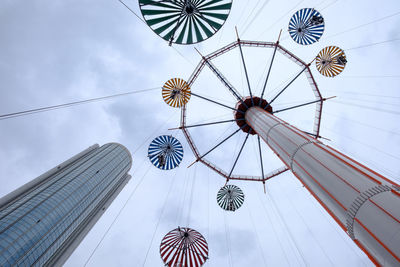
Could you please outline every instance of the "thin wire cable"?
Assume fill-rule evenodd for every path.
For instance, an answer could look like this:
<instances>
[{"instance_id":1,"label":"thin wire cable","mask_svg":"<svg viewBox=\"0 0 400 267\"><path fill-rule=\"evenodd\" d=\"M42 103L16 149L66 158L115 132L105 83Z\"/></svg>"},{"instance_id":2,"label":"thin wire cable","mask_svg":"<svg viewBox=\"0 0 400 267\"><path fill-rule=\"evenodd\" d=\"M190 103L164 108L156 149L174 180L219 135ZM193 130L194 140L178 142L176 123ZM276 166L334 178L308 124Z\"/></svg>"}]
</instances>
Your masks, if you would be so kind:
<instances>
[{"instance_id":1,"label":"thin wire cable","mask_svg":"<svg viewBox=\"0 0 400 267\"><path fill-rule=\"evenodd\" d=\"M374 100L363 99L360 97L356 98L354 97L350 97L346 96L346 100L354 101L359 102L370 103L384 105L392 106L397 107L399 106L399 103L393 103L385 102Z\"/></svg>"},{"instance_id":2,"label":"thin wire cable","mask_svg":"<svg viewBox=\"0 0 400 267\"><path fill-rule=\"evenodd\" d=\"M178 221L178 225L183 221L184 215L185 205L189 184L190 186L189 179L191 170L186 169L185 178L186 182L187 180L186 185L184 191L184 192L181 204L180 210L179 214L180 213ZM189 171L189 175L188 173Z\"/></svg>"},{"instance_id":3,"label":"thin wire cable","mask_svg":"<svg viewBox=\"0 0 400 267\"><path fill-rule=\"evenodd\" d=\"M283 15L277 19L274 23L264 30L257 38L258 38L263 35L267 32L281 20L296 8L303 2L304 2L304 0L300 0L297 4Z\"/></svg>"},{"instance_id":4,"label":"thin wire cable","mask_svg":"<svg viewBox=\"0 0 400 267\"><path fill-rule=\"evenodd\" d=\"M270 0L266 0L258 10L256 14L254 15L250 21L246 26L241 34L244 35L246 34L244 33L246 33L248 29L251 25L264 9L266 5L270 2Z\"/></svg>"},{"instance_id":5,"label":"thin wire cable","mask_svg":"<svg viewBox=\"0 0 400 267\"><path fill-rule=\"evenodd\" d=\"M195 64L191 61L178 50L175 46L171 46L177 53L189 63L193 66L195 66Z\"/></svg>"},{"instance_id":6,"label":"thin wire cable","mask_svg":"<svg viewBox=\"0 0 400 267\"><path fill-rule=\"evenodd\" d=\"M147 25L147 24L142 18L142 17L137 14L135 13L137 12L135 12L121 0L117 0L124 6L133 14L141 21L145 24Z\"/></svg>"},{"instance_id":7,"label":"thin wire cable","mask_svg":"<svg viewBox=\"0 0 400 267\"><path fill-rule=\"evenodd\" d=\"M400 78L400 75L354 75L348 76L344 75L346 76L339 76L342 78L374 78L372 79L379 78Z\"/></svg>"},{"instance_id":8,"label":"thin wire cable","mask_svg":"<svg viewBox=\"0 0 400 267\"><path fill-rule=\"evenodd\" d=\"M165 208L168 201L169 196L171 192L176 179L177 173L178 173L178 169L176 169L174 174L173 176L173 180L170 186L161 211L160 214L159 218L157 222L155 230L153 233L148 249L146 253L144 261L142 266L146 266L145 265L147 261L148 255L151 248L160 223L162 218L165 211Z\"/></svg>"},{"instance_id":9,"label":"thin wire cable","mask_svg":"<svg viewBox=\"0 0 400 267\"><path fill-rule=\"evenodd\" d=\"M330 128L326 127L323 129L326 129L333 133L337 134L338 136L342 136L347 138L362 145L380 153L385 154L385 155L395 159L400 160L400 157L397 156L382 150L368 144L362 142L357 139L344 134L342 130L340 133Z\"/></svg>"},{"instance_id":10,"label":"thin wire cable","mask_svg":"<svg viewBox=\"0 0 400 267\"><path fill-rule=\"evenodd\" d=\"M359 92L357 92L341 91L325 89L324 91L337 93L344 94L350 94L360 96L362 96L375 97L373 98L378 97L400 99L400 96L392 96L386 95L370 94Z\"/></svg>"},{"instance_id":11,"label":"thin wire cable","mask_svg":"<svg viewBox=\"0 0 400 267\"><path fill-rule=\"evenodd\" d=\"M332 102L337 103L354 107L356 107L373 110L374 111L378 111L395 115L400 115L400 112L395 111L386 109L384 109L376 107L372 107L364 105L357 104L355 103L345 102L337 100L332 100L329 102Z\"/></svg>"},{"instance_id":12,"label":"thin wire cable","mask_svg":"<svg viewBox=\"0 0 400 267\"><path fill-rule=\"evenodd\" d=\"M147 137L137 148L133 153L134 154L143 147L144 144L148 143L151 137L152 138L158 133L159 133L161 129L165 127L167 124L174 116L177 112L179 110L175 109L171 114L169 118L167 120L166 119L162 125L161 125L156 129L152 132L152 134Z\"/></svg>"},{"instance_id":13,"label":"thin wire cable","mask_svg":"<svg viewBox=\"0 0 400 267\"><path fill-rule=\"evenodd\" d=\"M187 173L191 170L186 168L185 173L183 176L184 177L184 181L182 187L182 189L178 192L181 192L181 198L178 202L179 204L175 219L176 225L179 225L181 221L181 218L183 211L184 202L187 189L188 180L187 177ZM183 195L182 193L183 191Z\"/></svg>"},{"instance_id":14,"label":"thin wire cable","mask_svg":"<svg viewBox=\"0 0 400 267\"><path fill-rule=\"evenodd\" d=\"M189 227L190 223L191 213L193 202L193 194L195 186L196 180L197 166L196 164L194 171L192 181L192 185L190 194L189 205L188 211L187 220L186 226Z\"/></svg>"},{"instance_id":15,"label":"thin wire cable","mask_svg":"<svg viewBox=\"0 0 400 267\"><path fill-rule=\"evenodd\" d=\"M331 260L328 254L317 239L308 225L306 221L303 217L301 211L300 213L296 206L293 202L291 198L286 194L286 190L282 190L282 187L277 183L279 188L281 192L285 192L283 194L289 202L294 209L297 214L297 218L300 218L303 222L311 236L317 244L318 246L321 250L332 266L335 266L334 262Z\"/></svg>"},{"instance_id":16,"label":"thin wire cable","mask_svg":"<svg viewBox=\"0 0 400 267\"><path fill-rule=\"evenodd\" d=\"M368 159L363 157L358 154L358 155L352 154L355 152L347 149L345 145L340 149L350 157L355 159L359 162L371 167L376 171L378 172L386 175L386 177L398 183L400 183L400 179L397 178L398 174L395 173L391 170L374 161L371 161L368 157ZM332 142L336 147L340 147L338 143Z\"/></svg>"},{"instance_id":17,"label":"thin wire cable","mask_svg":"<svg viewBox=\"0 0 400 267\"><path fill-rule=\"evenodd\" d=\"M361 125L368 128L371 128L382 131L383 132L395 135L400 136L400 133L396 131L393 131L385 129L380 128L376 126L361 122L357 120L350 119L346 117L342 117L325 111L326 110L323 110L323 114L326 115L331 116L348 121Z\"/></svg>"},{"instance_id":18,"label":"thin wire cable","mask_svg":"<svg viewBox=\"0 0 400 267\"><path fill-rule=\"evenodd\" d=\"M338 2L338 0L334 0L334 1L330 3L326 6L320 9L320 11L322 11L326 9L334 4Z\"/></svg>"},{"instance_id":19,"label":"thin wire cable","mask_svg":"<svg viewBox=\"0 0 400 267\"><path fill-rule=\"evenodd\" d=\"M395 38L397 39L392 39L379 42L363 45L355 47L344 49L346 51L355 50L357 49L369 47L382 44L387 43L395 42L400 40L400 38Z\"/></svg>"},{"instance_id":20,"label":"thin wire cable","mask_svg":"<svg viewBox=\"0 0 400 267\"><path fill-rule=\"evenodd\" d=\"M309 198L309 202L317 209L318 209L320 213L324 218L336 232L338 237L339 235L342 240L344 244L345 243L348 248L352 250L354 254L359 256L360 255L360 251L355 249L354 247L353 242L347 238L342 230L337 228L339 227L333 219L333 218L329 216L325 209L315 200L317 199L310 197L312 198ZM302 193L306 192L311 196L311 193L302 185L296 188L299 190L303 190ZM363 256L362 261L363 261L365 266L368 266L369 262L367 265L365 258ZM350 246L350 242L351 242L353 243Z\"/></svg>"},{"instance_id":21,"label":"thin wire cable","mask_svg":"<svg viewBox=\"0 0 400 267\"><path fill-rule=\"evenodd\" d=\"M248 212L251 223L252 223L253 231L255 233L257 240L257 242L259 249L264 265L264 266L268 266L268 265L265 258L262 247L260 238L257 230L256 227L253 216L251 212L250 207L247 205L245 205Z\"/></svg>"},{"instance_id":22,"label":"thin wire cable","mask_svg":"<svg viewBox=\"0 0 400 267\"><path fill-rule=\"evenodd\" d=\"M281 239L279 238L280 236L277 232L277 231L274 225L275 225L271 219L267 209L264 202L261 198L259 191L256 189L254 189L255 185L254 183L253 185L253 190L257 190L256 191L259 201L259 203L260 201L262 206L266 217L268 221L270 226L271 226L275 236L278 241L279 245L287 263L287 266L290 266L290 264L288 256L286 253L286 251L283 246Z\"/></svg>"},{"instance_id":23,"label":"thin wire cable","mask_svg":"<svg viewBox=\"0 0 400 267\"><path fill-rule=\"evenodd\" d=\"M232 256L231 251L230 243L231 243L230 237L230 233L228 223L226 218L226 214L225 212L223 213L225 228L225 233L226 241L228 249L228 258L229 266L233 266Z\"/></svg>"},{"instance_id":24,"label":"thin wire cable","mask_svg":"<svg viewBox=\"0 0 400 267\"><path fill-rule=\"evenodd\" d=\"M308 266L304 256L292 233L279 209L274 199L270 193L267 186L267 195L272 202L273 206L272 204L273 210L275 210L276 211L278 216L283 223L285 228L288 231L286 231L291 239L305 266Z\"/></svg>"},{"instance_id":25,"label":"thin wire cable","mask_svg":"<svg viewBox=\"0 0 400 267\"><path fill-rule=\"evenodd\" d=\"M249 19L253 14L256 9L256 8L259 4L261 1L262 0L258 0L256 4L255 4L253 8L249 14L246 18L244 22L243 21L243 25L247 25L247 23ZM243 34L242 32L241 34Z\"/></svg>"},{"instance_id":26,"label":"thin wire cable","mask_svg":"<svg viewBox=\"0 0 400 267\"><path fill-rule=\"evenodd\" d=\"M350 32L363 27L385 20L392 17L396 16L400 14L400 11L399 11L389 15L388 15L378 19L365 23L340 32L330 35L326 37L324 37L324 40L340 35L346 33Z\"/></svg>"},{"instance_id":27,"label":"thin wire cable","mask_svg":"<svg viewBox=\"0 0 400 267\"><path fill-rule=\"evenodd\" d=\"M107 229L94 249L91 253L89 257L86 261L84 265L84 267L87 266L88 263L92 257L99 247L102 242L117 220L124 209L127 205L130 200L136 191L142 183L145 177L150 169L150 163L149 165L143 176L141 178L138 183L129 196L121 208L112 222ZM140 166L144 163L145 159L144 157L144 159ZM132 174L132 176L137 172L136 170L136 172Z\"/></svg>"},{"instance_id":28,"label":"thin wire cable","mask_svg":"<svg viewBox=\"0 0 400 267\"><path fill-rule=\"evenodd\" d=\"M24 116L41 112L44 112L56 109L64 108L73 106L78 105L105 100L118 97L135 94L160 89L160 87L156 87L152 88L144 89L141 90L133 91L111 95L106 96L102 97L93 98L77 101L61 104L44 107L43 107L32 109L16 112L0 115L0 120L3 120L17 117Z\"/></svg>"}]
</instances>

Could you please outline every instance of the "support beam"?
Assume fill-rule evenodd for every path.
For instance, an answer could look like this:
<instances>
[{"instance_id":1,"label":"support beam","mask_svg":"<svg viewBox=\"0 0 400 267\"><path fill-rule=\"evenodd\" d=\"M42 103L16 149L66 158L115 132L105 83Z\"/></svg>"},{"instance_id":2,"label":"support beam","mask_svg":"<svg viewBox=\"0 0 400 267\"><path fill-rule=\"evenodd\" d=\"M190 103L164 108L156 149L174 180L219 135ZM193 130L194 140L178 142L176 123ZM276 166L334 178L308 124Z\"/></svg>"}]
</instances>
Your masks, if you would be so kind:
<instances>
[{"instance_id":1,"label":"support beam","mask_svg":"<svg viewBox=\"0 0 400 267\"><path fill-rule=\"evenodd\" d=\"M244 147L248 139L249 135L251 131L251 129L247 134L245 139L242 145L238 154L234 163L228 176L229 177L231 177L233 171L241 154ZM229 181L229 178L228 179Z\"/></svg>"},{"instance_id":2,"label":"support beam","mask_svg":"<svg viewBox=\"0 0 400 267\"><path fill-rule=\"evenodd\" d=\"M301 75L309 66L308 65L302 69L286 86L270 101L269 102L264 108L264 110L268 108L284 91Z\"/></svg>"},{"instance_id":3,"label":"support beam","mask_svg":"<svg viewBox=\"0 0 400 267\"><path fill-rule=\"evenodd\" d=\"M200 51L195 48L195 49L198 53L203 59L205 63L210 69L224 85L233 95L236 99L236 100L240 101L247 107L242 98L243 98L238 91L237 91L217 68L209 59L201 54Z\"/></svg>"},{"instance_id":4,"label":"support beam","mask_svg":"<svg viewBox=\"0 0 400 267\"><path fill-rule=\"evenodd\" d=\"M277 155L326 210L340 226L368 256L377 265L400 266L400 186L392 181L336 150L324 144L262 109L258 107L253 107L246 111L246 121Z\"/></svg>"},{"instance_id":5,"label":"support beam","mask_svg":"<svg viewBox=\"0 0 400 267\"><path fill-rule=\"evenodd\" d=\"M214 122L199 124L186 126L182 127L183 126L176 128L171 128L167 130L176 130L184 128L188 128L204 126L219 124L231 122L235 122L236 121L234 118L233 120L229 120ZM237 120L244 120L244 118L240 119Z\"/></svg>"},{"instance_id":6,"label":"support beam","mask_svg":"<svg viewBox=\"0 0 400 267\"><path fill-rule=\"evenodd\" d=\"M237 40L239 48L242 61L242 62L244 69L247 83L250 96L251 100L252 106L254 106L254 102L253 98L250 84L247 70L246 66L242 49L239 36L238 33L236 26L235 28L236 33L237 37Z\"/></svg>"},{"instance_id":7,"label":"support beam","mask_svg":"<svg viewBox=\"0 0 400 267\"><path fill-rule=\"evenodd\" d=\"M260 98L262 99L264 95L266 87L270 74L274 60L279 43L279 40L281 35L282 29L279 34L279 36L277 42L276 42L272 58L270 64L268 72L266 78L263 88ZM261 108L261 102L260 100L259 105Z\"/></svg>"},{"instance_id":8,"label":"support beam","mask_svg":"<svg viewBox=\"0 0 400 267\"><path fill-rule=\"evenodd\" d=\"M207 152L201 156L200 156L192 163L188 166L188 168L192 166L193 164L197 162L201 159L207 155L222 144L223 143L233 136L234 135L241 130L246 126L248 125L246 124L245 124L240 128L238 129L215 146Z\"/></svg>"},{"instance_id":9,"label":"support beam","mask_svg":"<svg viewBox=\"0 0 400 267\"><path fill-rule=\"evenodd\" d=\"M227 108L241 113L243 114L244 112L231 107L226 105L210 99L199 95L192 92L191 91L191 95L195 96L204 100L206 100L213 103Z\"/></svg>"},{"instance_id":10,"label":"support beam","mask_svg":"<svg viewBox=\"0 0 400 267\"><path fill-rule=\"evenodd\" d=\"M312 104L319 102L321 102L325 101L329 99L335 98L337 96L331 96L333 97L324 98L308 102L301 104L286 108L274 111L273 112L274 114L277 113L284 111L289 110L300 107Z\"/></svg>"}]
</instances>

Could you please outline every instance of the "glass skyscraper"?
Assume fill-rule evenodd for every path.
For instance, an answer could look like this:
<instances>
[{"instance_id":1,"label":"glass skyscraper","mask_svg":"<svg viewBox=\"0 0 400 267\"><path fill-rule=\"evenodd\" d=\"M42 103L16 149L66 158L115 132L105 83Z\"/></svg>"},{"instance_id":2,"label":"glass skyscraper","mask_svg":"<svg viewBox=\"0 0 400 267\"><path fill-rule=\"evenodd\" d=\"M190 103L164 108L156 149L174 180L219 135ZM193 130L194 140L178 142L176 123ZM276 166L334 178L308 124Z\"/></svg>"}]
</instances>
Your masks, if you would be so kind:
<instances>
[{"instance_id":1,"label":"glass skyscraper","mask_svg":"<svg viewBox=\"0 0 400 267\"><path fill-rule=\"evenodd\" d=\"M110 143L102 146L96 145L92 146L11 193L0 199L0 266L54 266L58 266L63 264L122 189L130 179L129 171L133 160L128 150L120 144Z\"/></svg>"}]
</instances>

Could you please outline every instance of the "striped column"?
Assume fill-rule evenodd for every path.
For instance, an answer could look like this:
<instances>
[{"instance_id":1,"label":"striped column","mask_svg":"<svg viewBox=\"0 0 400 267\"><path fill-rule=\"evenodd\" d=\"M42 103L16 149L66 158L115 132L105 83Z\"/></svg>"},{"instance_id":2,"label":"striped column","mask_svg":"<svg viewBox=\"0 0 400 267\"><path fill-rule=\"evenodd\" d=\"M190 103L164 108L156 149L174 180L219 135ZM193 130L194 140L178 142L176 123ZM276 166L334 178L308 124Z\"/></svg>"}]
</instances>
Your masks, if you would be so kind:
<instances>
[{"instance_id":1,"label":"striped column","mask_svg":"<svg viewBox=\"0 0 400 267\"><path fill-rule=\"evenodd\" d=\"M400 266L400 186L388 179L327 145L312 137L273 115L258 107L251 107L245 114L246 121L269 146L334 219L341 227L368 256L376 265L393 266Z\"/></svg>"}]
</instances>

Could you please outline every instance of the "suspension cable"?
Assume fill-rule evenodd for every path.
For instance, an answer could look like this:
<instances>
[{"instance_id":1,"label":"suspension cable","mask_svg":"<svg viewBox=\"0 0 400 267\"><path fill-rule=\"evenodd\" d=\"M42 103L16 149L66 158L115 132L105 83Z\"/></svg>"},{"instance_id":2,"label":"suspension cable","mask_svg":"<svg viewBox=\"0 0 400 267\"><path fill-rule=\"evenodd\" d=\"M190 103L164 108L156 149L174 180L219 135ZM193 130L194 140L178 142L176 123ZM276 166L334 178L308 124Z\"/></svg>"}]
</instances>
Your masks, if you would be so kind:
<instances>
[{"instance_id":1,"label":"suspension cable","mask_svg":"<svg viewBox=\"0 0 400 267\"><path fill-rule=\"evenodd\" d=\"M395 115L400 115L400 112L395 111L391 110L374 107L372 107L364 105L357 104L355 103L345 102L337 100L331 100L331 102L337 103L354 107L356 107L373 110L374 111L378 111Z\"/></svg>"},{"instance_id":2,"label":"suspension cable","mask_svg":"<svg viewBox=\"0 0 400 267\"><path fill-rule=\"evenodd\" d=\"M147 25L145 21L135 12L121 0L117 0L124 6L134 15L141 21L145 24Z\"/></svg>"},{"instance_id":3,"label":"suspension cable","mask_svg":"<svg viewBox=\"0 0 400 267\"><path fill-rule=\"evenodd\" d=\"M263 35L267 32L281 20L284 18L298 6L303 2L304 2L304 0L300 0L294 7L289 10L283 15L280 17L272 24L261 33L257 38L258 38Z\"/></svg>"},{"instance_id":4,"label":"suspension cable","mask_svg":"<svg viewBox=\"0 0 400 267\"><path fill-rule=\"evenodd\" d=\"M152 88L145 89L134 91L133 91L111 95L101 97L93 98L77 101L61 104L43 107L27 110L0 115L0 120L2 120L28 115L36 113L49 111L51 110L69 107L93 102L105 100L123 96L129 95L146 92L158 89L160 89L160 87L154 87Z\"/></svg>"},{"instance_id":5,"label":"suspension cable","mask_svg":"<svg viewBox=\"0 0 400 267\"><path fill-rule=\"evenodd\" d=\"M392 17L396 16L400 14L400 11L399 11L389 15L388 15L378 19L365 23L340 32L330 35L326 37L324 37L324 40L340 35L346 33L350 32L363 27L385 20Z\"/></svg>"},{"instance_id":6,"label":"suspension cable","mask_svg":"<svg viewBox=\"0 0 400 267\"><path fill-rule=\"evenodd\" d=\"M175 172L173 176L173 180L171 184L170 185L168 192L165 198L164 203L157 222L156 227L154 231L148 248L146 253L144 261L142 266L146 266L145 265L147 261L148 255L151 248L160 223L166 208L169 196L171 192L177 176L178 170L179 169L175 169Z\"/></svg>"},{"instance_id":7,"label":"suspension cable","mask_svg":"<svg viewBox=\"0 0 400 267\"><path fill-rule=\"evenodd\" d=\"M241 35L245 35L245 34L249 28L250 26L260 14L264 9L266 5L271 1L269 0L265 0L261 7L259 8L258 9L257 13L255 14L243 30L243 33L242 31ZM257 5L255 7L259 4L257 2Z\"/></svg>"},{"instance_id":8,"label":"suspension cable","mask_svg":"<svg viewBox=\"0 0 400 267\"><path fill-rule=\"evenodd\" d=\"M185 197L187 190L188 183L187 174L189 170L187 167L185 170L185 174L183 175L184 179L184 181L181 190L179 190L181 197L178 201L178 211L177 211L175 219L176 225L178 225L180 224L183 211L184 201L185 201Z\"/></svg>"},{"instance_id":9,"label":"suspension cable","mask_svg":"<svg viewBox=\"0 0 400 267\"><path fill-rule=\"evenodd\" d=\"M344 49L345 51L354 50L358 49L363 48L369 47L381 44L395 42L400 40L400 38L395 38L397 39L392 39L379 42L363 45L355 47Z\"/></svg>"},{"instance_id":10,"label":"suspension cable","mask_svg":"<svg viewBox=\"0 0 400 267\"><path fill-rule=\"evenodd\" d=\"M249 19L253 14L256 9L256 8L259 4L261 1L262 0L258 0L256 4L255 4L253 8L249 14L246 18L244 22L243 21L243 25L247 25L247 23ZM268 2L267 0L266 2Z\"/></svg>"},{"instance_id":11,"label":"suspension cable","mask_svg":"<svg viewBox=\"0 0 400 267\"><path fill-rule=\"evenodd\" d=\"M356 123L363 126L368 128L372 128L378 130L391 134L395 135L400 136L400 133L396 131L389 130L380 128L376 126L371 125L366 123L361 122L357 120L350 119L346 117L341 117L337 115L327 112L325 111L327 110L323 110L323 114L326 115L332 116L338 118L349 121L353 123Z\"/></svg>"},{"instance_id":12,"label":"suspension cable","mask_svg":"<svg viewBox=\"0 0 400 267\"><path fill-rule=\"evenodd\" d=\"M260 238L257 230L256 227L254 219L249 206L247 205L245 205L248 212L251 223L252 223L253 231L255 234L257 239L257 243L260 251L261 256L263 260L264 266L268 266L268 265L265 258L262 247L261 243L261 239Z\"/></svg>"},{"instance_id":13,"label":"suspension cable","mask_svg":"<svg viewBox=\"0 0 400 267\"><path fill-rule=\"evenodd\" d=\"M125 202L121 208L118 212L116 216L112 222L104 233L100 240L97 244L96 246L89 256L84 265L84 267L87 266L88 263L103 241L106 236L114 225L117 220L124 209L127 205L130 200L136 191L142 183L145 177L150 169L151 166L150 163L147 169L137 184L134 188ZM140 168L139 168L131 175L133 176ZM141 166L144 162L146 159L145 157L144 159L140 165Z\"/></svg>"},{"instance_id":14,"label":"suspension cable","mask_svg":"<svg viewBox=\"0 0 400 267\"><path fill-rule=\"evenodd\" d=\"M295 239L283 216L278 208L276 203L269 191L269 189L267 186L267 195L271 201L273 209L274 210L277 212L278 218L283 222L284 226L288 233L290 238L301 258L304 265L307 266L308 266L304 256Z\"/></svg>"},{"instance_id":15,"label":"suspension cable","mask_svg":"<svg viewBox=\"0 0 400 267\"><path fill-rule=\"evenodd\" d=\"M392 98L396 99L400 99L400 96L392 96L386 95L370 94L359 92L340 91L334 90L327 90L329 89L323 91L331 92L347 94L358 95L356 96L362 95L360 96L377 97Z\"/></svg>"},{"instance_id":16,"label":"suspension cable","mask_svg":"<svg viewBox=\"0 0 400 267\"><path fill-rule=\"evenodd\" d=\"M286 266L290 266L290 264L288 256L286 253L286 251L283 246L282 242L280 238L280 235L278 234L273 222L270 217L268 210L265 206L263 199L261 199L259 191L256 189L254 189L255 185L254 183L253 185L253 190L257 190L256 191L259 201L259 203L260 201L262 206L266 217L269 223L272 227L272 229L276 238L277 239L282 252L288 265Z\"/></svg>"},{"instance_id":17,"label":"suspension cable","mask_svg":"<svg viewBox=\"0 0 400 267\"><path fill-rule=\"evenodd\" d=\"M186 226L189 227L190 220L191 216L191 212L193 203L193 194L195 186L196 180L197 165L196 164L194 171L192 180L192 184L190 194L189 204L188 208L187 221Z\"/></svg>"},{"instance_id":18,"label":"suspension cable","mask_svg":"<svg viewBox=\"0 0 400 267\"><path fill-rule=\"evenodd\" d=\"M317 202L315 198L314 198L309 197L309 202L322 214L324 218L336 232L338 237L339 235L342 240L344 244L345 243L347 247L353 251L355 255L360 255L360 251L355 249L354 245L350 245L350 242L345 233L344 235L345 232L338 228L338 225L333 221L332 217L330 217L324 208ZM311 195L307 189L303 186L301 186L296 188L304 191L301 193L307 192L309 196ZM366 261L365 260L363 256L362 260L367 267L368 264L364 262Z\"/></svg>"},{"instance_id":19,"label":"suspension cable","mask_svg":"<svg viewBox=\"0 0 400 267\"><path fill-rule=\"evenodd\" d=\"M320 11L324 10L336 3L338 2L338 0L334 0L334 1L330 3L324 7L320 9Z\"/></svg>"},{"instance_id":20,"label":"suspension cable","mask_svg":"<svg viewBox=\"0 0 400 267\"><path fill-rule=\"evenodd\" d=\"M174 110L171 114L170 116L165 122L152 132L152 134L147 137L138 147L133 153L136 153L144 144L148 143L149 139L154 137L157 133L159 133L161 129L165 128L166 124L170 122L170 121L178 111L179 110Z\"/></svg>"},{"instance_id":21,"label":"suspension cable","mask_svg":"<svg viewBox=\"0 0 400 267\"><path fill-rule=\"evenodd\" d=\"M395 159L400 160L400 157L397 156L382 150L368 144L362 142L357 139L344 134L341 131L340 133L330 128L326 127L323 129L326 129L333 133L334 133L338 135L343 136L351 140L360 144L373 150L379 152L388 156Z\"/></svg>"},{"instance_id":22,"label":"suspension cable","mask_svg":"<svg viewBox=\"0 0 400 267\"><path fill-rule=\"evenodd\" d=\"M345 76L341 76L341 78L400 78L400 75L353 75L349 76L343 75Z\"/></svg>"},{"instance_id":23,"label":"suspension cable","mask_svg":"<svg viewBox=\"0 0 400 267\"><path fill-rule=\"evenodd\" d=\"M225 233L226 242L228 249L228 258L229 266L233 266L233 262L232 259L230 243L231 243L230 236L229 226L226 218L226 214L224 211L223 216L224 217Z\"/></svg>"},{"instance_id":24,"label":"suspension cable","mask_svg":"<svg viewBox=\"0 0 400 267\"><path fill-rule=\"evenodd\" d=\"M282 190L282 189L278 182L278 186L281 190L286 198L294 209L297 214L297 217L301 219L306 227L308 231L319 247L332 266L336 266L335 265L318 240L315 236L312 231L308 225L301 212L300 213L298 209L296 206L293 202L291 198L286 194L286 190Z\"/></svg>"}]
</instances>

